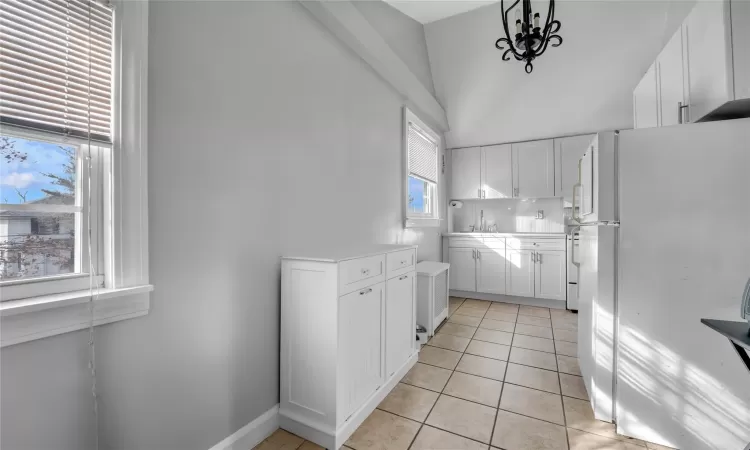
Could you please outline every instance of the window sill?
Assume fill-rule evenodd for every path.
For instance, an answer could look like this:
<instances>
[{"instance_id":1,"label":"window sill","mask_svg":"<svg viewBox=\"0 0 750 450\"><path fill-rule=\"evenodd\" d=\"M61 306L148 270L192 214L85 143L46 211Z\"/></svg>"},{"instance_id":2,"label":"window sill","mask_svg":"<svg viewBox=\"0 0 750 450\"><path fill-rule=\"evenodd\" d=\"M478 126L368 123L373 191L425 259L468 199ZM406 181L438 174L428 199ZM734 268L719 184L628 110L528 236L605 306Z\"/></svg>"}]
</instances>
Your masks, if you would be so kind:
<instances>
[{"instance_id":1,"label":"window sill","mask_svg":"<svg viewBox=\"0 0 750 450\"><path fill-rule=\"evenodd\" d=\"M436 227L440 227L440 219L415 218L407 218L405 222L405 228L417 228Z\"/></svg>"},{"instance_id":2,"label":"window sill","mask_svg":"<svg viewBox=\"0 0 750 450\"><path fill-rule=\"evenodd\" d=\"M85 290L2 302L0 306L0 347L4 347L82 329L88 328L91 316L89 308L89 291ZM148 314L150 307L150 293L153 289L152 284L134 287L115 289L100 289L98 297L94 301L94 325L100 325L142 316Z\"/></svg>"}]
</instances>

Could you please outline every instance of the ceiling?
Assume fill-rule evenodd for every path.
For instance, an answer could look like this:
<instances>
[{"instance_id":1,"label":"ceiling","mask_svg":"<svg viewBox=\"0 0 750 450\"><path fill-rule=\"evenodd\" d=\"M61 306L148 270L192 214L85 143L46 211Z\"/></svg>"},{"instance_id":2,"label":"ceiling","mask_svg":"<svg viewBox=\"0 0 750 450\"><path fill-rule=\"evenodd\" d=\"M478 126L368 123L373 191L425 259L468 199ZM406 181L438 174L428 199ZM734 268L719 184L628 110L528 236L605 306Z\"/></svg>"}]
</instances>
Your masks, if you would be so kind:
<instances>
[{"instance_id":1,"label":"ceiling","mask_svg":"<svg viewBox=\"0 0 750 450\"><path fill-rule=\"evenodd\" d=\"M388 3L403 13L423 24L429 23L466 12L489 4L495 3L498 1L478 0L384 0Z\"/></svg>"}]
</instances>

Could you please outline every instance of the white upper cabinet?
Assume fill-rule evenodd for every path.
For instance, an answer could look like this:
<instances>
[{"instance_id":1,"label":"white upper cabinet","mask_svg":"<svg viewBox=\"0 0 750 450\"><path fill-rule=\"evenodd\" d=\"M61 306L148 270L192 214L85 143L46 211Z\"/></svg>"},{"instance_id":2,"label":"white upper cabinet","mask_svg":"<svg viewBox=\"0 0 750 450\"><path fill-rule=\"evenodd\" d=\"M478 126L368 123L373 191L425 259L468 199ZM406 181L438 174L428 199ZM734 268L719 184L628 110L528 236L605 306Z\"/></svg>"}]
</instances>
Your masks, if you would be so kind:
<instances>
[{"instance_id":1,"label":"white upper cabinet","mask_svg":"<svg viewBox=\"0 0 750 450\"><path fill-rule=\"evenodd\" d=\"M659 104L658 103L658 85L656 73L656 64L652 64L633 92L634 128L647 128L659 126L658 115Z\"/></svg>"},{"instance_id":2,"label":"white upper cabinet","mask_svg":"<svg viewBox=\"0 0 750 450\"><path fill-rule=\"evenodd\" d=\"M479 146L473 148L455 149L451 151L452 172L451 189L451 198L456 199L472 199L481 197L480 181L481 173L481 150Z\"/></svg>"},{"instance_id":3,"label":"white upper cabinet","mask_svg":"<svg viewBox=\"0 0 750 450\"><path fill-rule=\"evenodd\" d=\"M687 103L684 96L683 59L682 33L679 29L673 36L656 59L659 99L660 126L668 126L683 123L683 112Z\"/></svg>"},{"instance_id":4,"label":"white upper cabinet","mask_svg":"<svg viewBox=\"0 0 750 450\"><path fill-rule=\"evenodd\" d=\"M525 142L512 144L513 174L515 197L530 198L553 197L555 193L554 180L554 147L553 140L546 140Z\"/></svg>"},{"instance_id":5,"label":"white upper cabinet","mask_svg":"<svg viewBox=\"0 0 750 450\"><path fill-rule=\"evenodd\" d=\"M504 144L485 147L482 147L481 156L482 156L481 169L482 198L513 198L512 152L510 144Z\"/></svg>"},{"instance_id":6,"label":"white upper cabinet","mask_svg":"<svg viewBox=\"0 0 750 450\"><path fill-rule=\"evenodd\" d=\"M569 137L554 139L555 151L555 196L563 196L566 208L572 206L574 184L578 183L578 163L596 135L583 135Z\"/></svg>"}]
</instances>

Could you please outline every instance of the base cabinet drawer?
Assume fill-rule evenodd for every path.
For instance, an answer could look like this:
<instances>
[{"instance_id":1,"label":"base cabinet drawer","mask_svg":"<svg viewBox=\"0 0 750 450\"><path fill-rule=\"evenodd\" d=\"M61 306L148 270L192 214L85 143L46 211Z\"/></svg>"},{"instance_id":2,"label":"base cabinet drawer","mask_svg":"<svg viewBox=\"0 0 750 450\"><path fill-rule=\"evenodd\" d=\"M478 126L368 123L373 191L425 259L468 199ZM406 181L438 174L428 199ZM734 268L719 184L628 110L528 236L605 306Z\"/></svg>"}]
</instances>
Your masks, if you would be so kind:
<instances>
[{"instance_id":1,"label":"base cabinet drawer","mask_svg":"<svg viewBox=\"0 0 750 450\"><path fill-rule=\"evenodd\" d=\"M387 274L386 278L389 279L393 276L410 270L414 270L416 266L416 252L413 248L408 250L388 253L386 256L386 266Z\"/></svg>"},{"instance_id":2,"label":"base cabinet drawer","mask_svg":"<svg viewBox=\"0 0 750 450\"><path fill-rule=\"evenodd\" d=\"M345 294L378 282L385 280L385 254L368 257L343 261L340 265L339 269L340 273L339 283L340 293Z\"/></svg>"}]
</instances>

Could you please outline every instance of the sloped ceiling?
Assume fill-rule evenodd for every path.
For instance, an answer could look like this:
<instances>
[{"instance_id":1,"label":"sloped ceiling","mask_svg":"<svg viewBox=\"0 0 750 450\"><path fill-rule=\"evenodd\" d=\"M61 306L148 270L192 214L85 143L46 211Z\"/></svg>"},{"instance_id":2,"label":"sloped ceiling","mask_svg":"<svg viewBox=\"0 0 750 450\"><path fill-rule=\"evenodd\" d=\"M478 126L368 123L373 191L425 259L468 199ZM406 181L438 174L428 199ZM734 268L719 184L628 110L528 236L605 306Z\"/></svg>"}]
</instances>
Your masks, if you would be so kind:
<instances>
[{"instance_id":1,"label":"sloped ceiling","mask_svg":"<svg viewBox=\"0 0 750 450\"><path fill-rule=\"evenodd\" d=\"M479 8L479 7L495 3L495 1L480 1L470 0L464 1L448 0L444 1L440 0L384 0L403 13L423 24L434 22L449 17Z\"/></svg>"}]
</instances>

